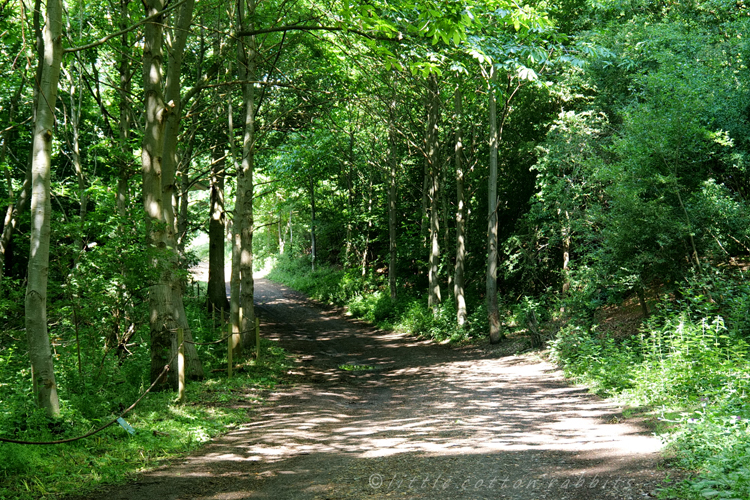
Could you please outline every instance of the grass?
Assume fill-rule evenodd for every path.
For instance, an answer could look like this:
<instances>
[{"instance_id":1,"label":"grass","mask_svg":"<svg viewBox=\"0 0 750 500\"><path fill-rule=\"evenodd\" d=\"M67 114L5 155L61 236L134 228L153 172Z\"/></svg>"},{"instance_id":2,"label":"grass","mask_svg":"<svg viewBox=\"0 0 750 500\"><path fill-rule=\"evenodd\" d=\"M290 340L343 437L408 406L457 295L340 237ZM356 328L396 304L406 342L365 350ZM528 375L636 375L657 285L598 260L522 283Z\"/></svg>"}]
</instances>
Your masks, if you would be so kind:
<instances>
[{"instance_id":1,"label":"grass","mask_svg":"<svg viewBox=\"0 0 750 500\"><path fill-rule=\"evenodd\" d=\"M346 371L366 371L373 370L375 366L365 365L348 364L344 364L337 367L340 369Z\"/></svg>"},{"instance_id":2,"label":"grass","mask_svg":"<svg viewBox=\"0 0 750 500\"><path fill-rule=\"evenodd\" d=\"M104 484L116 484L190 453L212 438L248 421L248 409L263 403L265 393L283 381L290 364L287 354L273 342L261 339L262 361L257 364L253 358L236 363L233 378L228 379L222 370L226 367L225 344L199 347L199 353L210 378L186 384L186 404L178 404L174 392L149 393L138 406L123 418L137 431L133 436L116 424L93 436L71 443L56 445L23 445L0 443L0 498L23 500L51 499L73 493L82 494ZM102 355L95 356L96 363L90 363L92 347L84 348L83 378L75 364L74 345L69 344L57 346L56 368L60 390L62 417L52 421L33 406L22 332L0 331L0 437L30 441L58 440L81 435L104 424L133 402L148 385L148 348L144 338L143 346L121 364L111 357L105 358L100 378L96 377ZM186 299L186 309L197 341L206 341L222 334L203 311L201 301Z\"/></svg>"}]
</instances>

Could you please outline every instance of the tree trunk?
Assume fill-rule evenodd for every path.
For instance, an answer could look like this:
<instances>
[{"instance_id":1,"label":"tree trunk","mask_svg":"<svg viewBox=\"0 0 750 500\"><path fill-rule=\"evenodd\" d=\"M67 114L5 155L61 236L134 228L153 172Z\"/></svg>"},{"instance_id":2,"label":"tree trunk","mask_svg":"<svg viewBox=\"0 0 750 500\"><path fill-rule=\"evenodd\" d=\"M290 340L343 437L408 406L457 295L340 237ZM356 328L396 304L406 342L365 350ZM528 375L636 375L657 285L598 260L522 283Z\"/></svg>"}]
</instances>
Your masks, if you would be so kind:
<instances>
[{"instance_id":1,"label":"tree trunk","mask_svg":"<svg viewBox=\"0 0 750 500\"><path fill-rule=\"evenodd\" d=\"M178 254L181 258L185 256L185 247L187 239L189 220L190 169L193 150L193 142L195 133L188 134L188 142L185 147L182 155L180 155L179 171L178 173L180 181L179 196L179 206L176 225L177 231L177 246Z\"/></svg>"},{"instance_id":2,"label":"tree trunk","mask_svg":"<svg viewBox=\"0 0 750 500\"><path fill-rule=\"evenodd\" d=\"M649 317L650 313L646 299L645 292L643 285L638 285L636 289L637 297L638 297L640 306L644 317Z\"/></svg>"},{"instance_id":3,"label":"tree trunk","mask_svg":"<svg viewBox=\"0 0 750 500\"><path fill-rule=\"evenodd\" d=\"M373 196L373 174L371 171L368 180L367 203L367 229L365 233L365 239L361 262L361 275L366 277L367 256L368 258L370 238L372 227L372 220Z\"/></svg>"},{"instance_id":4,"label":"tree trunk","mask_svg":"<svg viewBox=\"0 0 750 500\"><path fill-rule=\"evenodd\" d=\"M163 219L165 224L165 237L167 248L165 255L169 260L172 272L164 272L173 296L171 303L174 308L174 318L177 323L177 328L183 329L185 341L184 350L186 375L192 379L203 379L204 372L194 344L190 343L193 339L184 308L183 296L184 284L179 270L176 207L177 206L176 171L179 161L177 153L177 140L179 135L182 113L180 77L181 77L181 65L194 9L194 0L187 0L179 9L173 32L170 37L170 56L168 61L165 90L165 100L172 109L166 117L164 129L162 154L162 172L161 179Z\"/></svg>"},{"instance_id":5,"label":"tree trunk","mask_svg":"<svg viewBox=\"0 0 750 500\"><path fill-rule=\"evenodd\" d=\"M427 248L427 243L429 215L428 213L430 204L429 194L431 187L431 181L429 159L425 157L422 191L421 217L420 220L420 231L419 236L423 247ZM425 138L425 147L428 148L427 142L427 138Z\"/></svg>"},{"instance_id":6,"label":"tree trunk","mask_svg":"<svg viewBox=\"0 0 750 500\"><path fill-rule=\"evenodd\" d=\"M51 204L50 199L51 151L55 118L54 114L62 55L62 2L58 0L48 0L44 14L45 20L39 45L40 78L38 82L38 95L35 101L36 110L33 143L33 157L31 169L31 220L27 291L25 299L25 324L32 371L33 389L37 404L46 411L48 416L57 417L60 413L50 340L47 327L47 310L46 305L49 258Z\"/></svg>"},{"instance_id":7,"label":"tree trunk","mask_svg":"<svg viewBox=\"0 0 750 500\"><path fill-rule=\"evenodd\" d=\"M70 149L70 158L73 165L78 183L79 199L79 231L75 238L74 245L77 252L80 252L83 248L84 227L87 210L87 202L86 181L82 166L80 153L79 128L81 112L82 98L80 75L81 71L77 69L75 65L71 65L69 72L66 72L70 89L69 95L70 99L70 107L69 120L72 136L68 142ZM77 83L73 81L73 74L77 72L79 81ZM76 91L80 92L76 100Z\"/></svg>"},{"instance_id":8,"label":"tree trunk","mask_svg":"<svg viewBox=\"0 0 750 500\"><path fill-rule=\"evenodd\" d=\"M120 83L118 91L119 97L119 142L120 146L118 168L117 201L117 211L119 216L123 218L127 217L127 208L129 201L129 189L128 185L131 172L129 155L131 150L129 145L132 122L132 112L129 104L131 87L132 73L130 63L131 55L130 34L126 32L121 35L121 47L119 57L119 75ZM128 6L131 0L120 0L120 28L125 29L130 25Z\"/></svg>"},{"instance_id":9,"label":"tree trunk","mask_svg":"<svg viewBox=\"0 0 750 500\"><path fill-rule=\"evenodd\" d=\"M354 168L354 130L352 129L349 133L349 159L346 177L347 185L347 221L346 234L345 259L345 267L349 267L352 247L352 229L353 203L354 195L352 181L352 175Z\"/></svg>"},{"instance_id":10,"label":"tree trunk","mask_svg":"<svg viewBox=\"0 0 750 500\"><path fill-rule=\"evenodd\" d=\"M145 25L143 56L143 76L145 111L145 122L142 149L143 202L146 214L147 240L153 250L152 267L159 270L157 281L150 287L149 294L151 348L151 382L157 382L156 391L170 388L167 378L158 379L163 369L171 360L172 339L179 325L172 299L170 254L167 233L173 225L165 219L164 204L170 202L163 200L162 179L162 159L165 123L173 108L173 104L166 105L162 96L163 36L163 18L159 17ZM144 4L146 16L154 15L164 9L166 0L147 0ZM173 384L177 380L171 376Z\"/></svg>"},{"instance_id":11,"label":"tree trunk","mask_svg":"<svg viewBox=\"0 0 750 500\"><path fill-rule=\"evenodd\" d=\"M15 203L15 194L13 188L10 168L5 171L7 184L8 204L3 222L2 236L0 234L0 283L4 275L5 257L6 252L11 240L13 231L18 222L18 214L24 209L30 194L30 170L27 171L26 179L23 186L18 204ZM9 122L13 123L16 109L26 82L26 75L24 71L22 81L11 100L8 117ZM0 151L0 164L4 164L7 154L9 143L12 140L14 129L10 129L5 131L2 137L3 141Z\"/></svg>"},{"instance_id":12,"label":"tree trunk","mask_svg":"<svg viewBox=\"0 0 750 500\"><path fill-rule=\"evenodd\" d=\"M396 231L397 219L397 188L396 181L398 164L396 149L395 112L396 102L395 97L391 102L389 108L389 143L390 147L389 158L390 169L389 174L388 199L389 248L389 258L388 273L390 298L395 301L397 297L397 284L396 280L397 260L397 235Z\"/></svg>"},{"instance_id":13,"label":"tree trunk","mask_svg":"<svg viewBox=\"0 0 750 500\"><path fill-rule=\"evenodd\" d=\"M317 256L316 243L316 236L315 231L316 217L315 194L315 188L313 179L311 173L310 182L311 212L311 268L314 273L316 269L316 260Z\"/></svg>"},{"instance_id":14,"label":"tree trunk","mask_svg":"<svg viewBox=\"0 0 750 500\"><path fill-rule=\"evenodd\" d=\"M207 298L208 310L229 310L229 305L226 294L226 281L224 271L225 264L224 257L225 222L226 218L224 203L225 162L223 149L218 144L214 146L213 155L214 159L211 166L209 220L209 260Z\"/></svg>"},{"instance_id":15,"label":"tree trunk","mask_svg":"<svg viewBox=\"0 0 750 500\"><path fill-rule=\"evenodd\" d=\"M253 179L255 144L255 91L254 84L243 83L243 104L245 109L242 157L240 171L238 175L237 190L243 198L236 209L237 215L242 221L241 231L240 278L240 307L241 311L240 322L243 348L255 348L255 338L254 331L255 325L253 263L253 247L254 215L253 211L254 193L254 183ZM247 82L255 80L256 41L254 37L250 37L246 46L244 37L240 44L240 79ZM251 0L248 3L250 21L245 24L243 0L239 0L238 7L239 22L244 29L254 29L255 1Z\"/></svg>"},{"instance_id":16,"label":"tree trunk","mask_svg":"<svg viewBox=\"0 0 750 500\"><path fill-rule=\"evenodd\" d=\"M457 199L456 220L456 257L454 279L454 294L457 311L457 323L459 327L465 327L467 314L464 285L464 278L466 251L466 213L464 187L463 150L461 124L462 116L462 93L457 89L455 96L455 115L453 120L455 128L455 155Z\"/></svg>"},{"instance_id":17,"label":"tree trunk","mask_svg":"<svg viewBox=\"0 0 750 500\"><path fill-rule=\"evenodd\" d=\"M428 284L429 291L428 300L428 306L435 314L437 306L441 303L441 296L438 271L440 261L439 238L439 212L438 208L439 198L439 183L440 179L438 123L440 110L439 93L436 76L432 74L429 80L427 143L430 187L429 191L430 209L430 244Z\"/></svg>"},{"instance_id":18,"label":"tree trunk","mask_svg":"<svg viewBox=\"0 0 750 500\"><path fill-rule=\"evenodd\" d=\"M288 225L289 231L289 247L293 252L293 226L292 222L293 210L290 210L289 221Z\"/></svg>"},{"instance_id":19,"label":"tree trunk","mask_svg":"<svg viewBox=\"0 0 750 500\"><path fill-rule=\"evenodd\" d=\"M238 189L235 196L235 207L231 230L232 257L230 283L230 319L232 339L230 343L232 347L233 357L238 358L242 354L241 331L240 283L241 232L242 220L238 215L239 208L242 204L242 192ZM233 109L230 98L228 105L228 137L234 170L238 178L240 174L239 163L236 154L233 120Z\"/></svg>"},{"instance_id":20,"label":"tree trunk","mask_svg":"<svg viewBox=\"0 0 750 500\"><path fill-rule=\"evenodd\" d=\"M495 95L495 86L497 79L496 72L493 67L490 79L489 98L490 144L490 169L488 183L488 260L487 265L486 288L488 315L490 330L490 342L495 345L505 336L501 335L497 295L498 236L497 195L497 171L498 149L497 107Z\"/></svg>"},{"instance_id":21,"label":"tree trunk","mask_svg":"<svg viewBox=\"0 0 750 500\"><path fill-rule=\"evenodd\" d=\"M570 287L569 264L570 260L570 254L571 238L570 234L571 230L570 225L570 219L569 212L565 209L565 219L562 223L561 235L562 239L563 266L562 267L563 276L562 295L565 296L568 294Z\"/></svg>"}]
</instances>

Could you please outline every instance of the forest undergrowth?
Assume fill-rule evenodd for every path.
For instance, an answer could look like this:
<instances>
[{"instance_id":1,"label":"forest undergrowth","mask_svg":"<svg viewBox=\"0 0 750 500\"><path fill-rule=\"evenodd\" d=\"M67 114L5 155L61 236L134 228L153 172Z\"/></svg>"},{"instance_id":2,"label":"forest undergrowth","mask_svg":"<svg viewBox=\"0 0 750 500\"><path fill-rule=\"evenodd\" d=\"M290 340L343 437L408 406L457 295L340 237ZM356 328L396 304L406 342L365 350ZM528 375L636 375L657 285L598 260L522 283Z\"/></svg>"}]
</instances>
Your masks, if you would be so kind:
<instances>
[{"instance_id":1,"label":"forest undergrowth","mask_svg":"<svg viewBox=\"0 0 750 500\"><path fill-rule=\"evenodd\" d=\"M265 392L280 383L288 367L288 358L283 350L270 341L262 340L261 363L249 358L236 361L234 377L228 380L226 372L226 343L197 347L207 378L187 383L185 404L178 403L174 392L149 393L124 419L136 431L132 436L117 423L86 439L58 445L28 445L0 443L0 498L25 500L54 499L71 493L82 494L100 485L124 482L139 472L152 469L184 456L212 438L246 421L249 408L263 403ZM114 352L102 353L101 330L84 323L79 332L82 365L79 370L76 343L62 340L73 335L59 335L54 339L55 358L61 404L61 418L51 419L34 404L24 334L19 330L1 328L0 371L0 437L31 442L61 440L82 435L104 425L133 403L149 386L148 324L141 325L128 346L130 354L120 357ZM203 293L184 300L195 342L209 342L222 337L221 321L205 312L205 283ZM63 311L55 311L54 318L63 325ZM3 303L5 311L13 310L12 306Z\"/></svg>"},{"instance_id":2,"label":"forest undergrowth","mask_svg":"<svg viewBox=\"0 0 750 500\"><path fill-rule=\"evenodd\" d=\"M530 311L545 320L546 352L571 381L588 386L592 392L615 399L628 407L624 414L650 413L658 423L656 427L673 465L691 473L691 478L663 492L669 498L700 499L707 498L750 499L750 409L747 404L750 381L749 347L747 340L750 324L747 312L750 301L750 280L743 271L708 269L688 280L674 292L657 297L655 306L636 334L620 335L605 332L592 311L603 305L601 292L587 301L585 291L565 301L521 300L516 307L505 311L504 328L508 336L527 333ZM428 309L426 298L406 293L395 301L390 299L386 281L378 275L362 275L357 271L320 267L311 273L308 260L282 257L269 276L324 302L346 307L349 314L386 328L440 341L484 343L488 340L485 308L480 305L471 311L467 327L463 329L456 327L454 306L450 297L433 313ZM612 294L608 301L621 301L614 306L622 306L622 296Z\"/></svg>"}]
</instances>

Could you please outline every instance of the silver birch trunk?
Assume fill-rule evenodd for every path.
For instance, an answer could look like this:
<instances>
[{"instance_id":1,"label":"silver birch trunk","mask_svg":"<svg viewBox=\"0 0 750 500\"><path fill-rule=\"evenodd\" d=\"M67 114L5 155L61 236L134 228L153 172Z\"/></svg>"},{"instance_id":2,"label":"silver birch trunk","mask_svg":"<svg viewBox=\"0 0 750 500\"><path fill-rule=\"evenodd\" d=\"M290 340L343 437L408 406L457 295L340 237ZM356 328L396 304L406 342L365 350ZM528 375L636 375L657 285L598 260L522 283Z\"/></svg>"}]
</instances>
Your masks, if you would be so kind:
<instances>
[{"instance_id":1,"label":"silver birch trunk","mask_svg":"<svg viewBox=\"0 0 750 500\"><path fill-rule=\"evenodd\" d=\"M38 51L40 70L37 92L31 173L31 220L27 291L25 299L25 323L31 366L34 396L39 407L44 409L49 417L57 417L60 413L50 340L48 332L46 303L49 259L51 203L50 198L51 152L55 117L54 115L62 55L62 2L58 0L48 0L44 14L45 20Z\"/></svg>"}]
</instances>

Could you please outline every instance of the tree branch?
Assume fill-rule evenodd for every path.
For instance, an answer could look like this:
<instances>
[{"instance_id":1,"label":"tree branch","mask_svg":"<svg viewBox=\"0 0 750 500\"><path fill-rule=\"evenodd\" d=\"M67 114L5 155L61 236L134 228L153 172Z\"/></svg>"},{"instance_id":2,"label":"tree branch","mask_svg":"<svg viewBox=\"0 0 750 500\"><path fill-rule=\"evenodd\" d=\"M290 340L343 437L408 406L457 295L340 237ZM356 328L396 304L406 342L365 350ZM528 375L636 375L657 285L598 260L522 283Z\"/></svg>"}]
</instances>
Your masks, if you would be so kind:
<instances>
[{"instance_id":1,"label":"tree branch","mask_svg":"<svg viewBox=\"0 0 750 500\"><path fill-rule=\"evenodd\" d=\"M399 39L373 35L354 29L350 29L343 27L316 26L294 25L290 26L286 26L248 31L242 31L235 34L236 37L244 37L277 32L300 31L328 31L332 32L337 31L349 32L372 40L389 41L395 41Z\"/></svg>"},{"instance_id":2,"label":"tree branch","mask_svg":"<svg viewBox=\"0 0 750 500\"><path fill-rule=\"evenodd\" d=\"M105 43L110 40L128 32L132 31L140 26L149 22L175 9L183 4L187 0L182 0L174 4L155 14L151 15L129 27L106 36L94 42L82 46L74 47L70 47L63 50L63 53L70 53L85 50L96 47Z\"/></svg>"}]
</instances>

